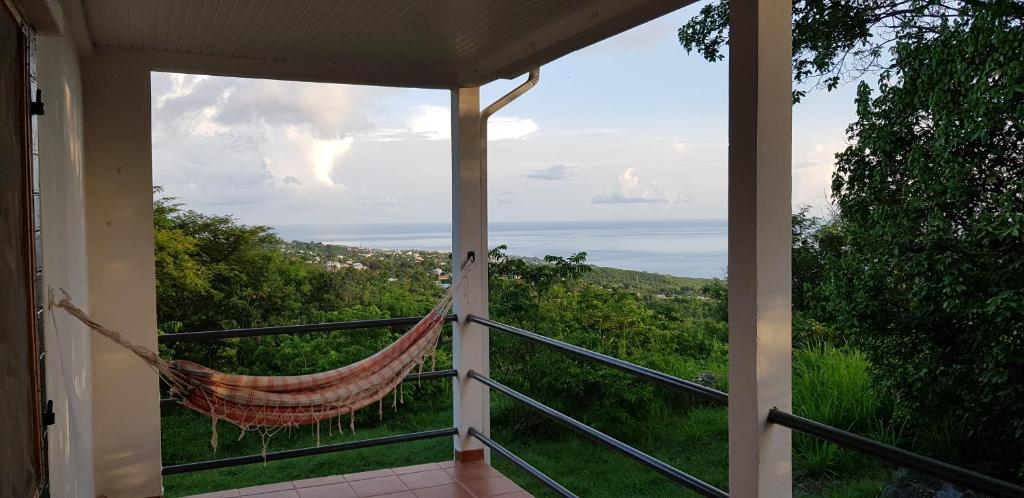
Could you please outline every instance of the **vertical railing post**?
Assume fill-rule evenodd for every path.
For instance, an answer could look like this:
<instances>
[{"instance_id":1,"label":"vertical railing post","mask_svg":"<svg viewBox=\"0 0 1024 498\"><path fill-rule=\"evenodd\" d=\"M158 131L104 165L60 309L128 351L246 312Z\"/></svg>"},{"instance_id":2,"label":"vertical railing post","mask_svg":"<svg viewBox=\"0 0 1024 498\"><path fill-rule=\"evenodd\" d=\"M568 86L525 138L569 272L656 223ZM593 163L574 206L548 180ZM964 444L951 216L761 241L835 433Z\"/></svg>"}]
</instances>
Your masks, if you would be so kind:
<instances>
[{"instance_id":1,"label":"vertical railing post","mask_svg":"<svg viewBox=\"0 0 1024 498\"><path fill-rule=\"evenodd\" d=\"M468 430L472 427L489 437L490 432L490 415L489 394L486 386L467 377L470 370L489 376L489 352L488 329L480 325L466 321L466 315L488 317L487 259L487 191L486 168L482 160L481 121L478 87L452 89L452 217L452 253L453 282L457 281L459 270L470 254L475 255L475 262L461 290L455 294L454 311L459 320L453 327L453 363L459 374L454 384L454 424L460 432L455 437L455 459L462 461L489 460L488 451L479 441L469 435Z\"/></svg>"},{"instance_id":2,"label":"vertical railing post","mask_svg":"<svg viewBox=\"0 0 1024 498\"><path fill-rule=\"evenodd\" d=\"M792 495L791 431L767 422L768 411L775 406L788 412L791 408L791 124L792 104L791 61L792 53L791 0L734 0L730 1L729 93L728 236L729 378L729 495L738 498L784 498Z\"/></svg>"}]
</instances>

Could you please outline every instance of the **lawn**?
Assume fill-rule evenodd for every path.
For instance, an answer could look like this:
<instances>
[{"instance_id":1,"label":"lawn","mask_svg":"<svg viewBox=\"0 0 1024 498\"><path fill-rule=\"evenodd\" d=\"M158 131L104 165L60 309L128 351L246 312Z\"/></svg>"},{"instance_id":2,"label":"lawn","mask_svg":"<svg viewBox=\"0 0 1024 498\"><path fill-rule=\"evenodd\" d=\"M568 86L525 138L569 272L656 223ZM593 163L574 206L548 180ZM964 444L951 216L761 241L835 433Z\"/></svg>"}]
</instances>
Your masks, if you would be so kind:
<instances>
[{"instance_id":1,"label":"lawn","mask_svg":"<svg viewBox=\"0 0 1024 498\"><path fill-rule=\"evenodd\" d=\"M646 497L696 496L675 483L619 454L581 438L568 434L553 422L546 422L539 432L546 436L523 437L500 427L492 428L493 438L580 496L589 497L613 497L636 496L637 489ZM451 458L451 441L447 438L429 440L165 477L165 496L171 498L212 491L314 477L446 460ZM727 486L727 429L725 413L723 409L697 408L652 423L662 428L654 435L637 441L613 434L663 460L720 488ZM164 462L170 464L259 453L262 446L258 434L250 433L238 440L238 429L226 424L220 425L218 451L214 452L210 446L211 425L208 419L178 407L166 407L164 411L162 434ZM343 434L323 423L320 433L321 444L349 441L451 426L450 397L440 396L447 399L421 400L401 406L397 413L385 408L383 419L378 421L373 410L366 410L358 421L355 436L349 432L346 419ZM867 475L841 479L799 480L796 490L799 496L822 498L865 498L878 496L888 474L877 469L867 471ZM311 446L317 443L312 427L280 432L270 439L268 451ZM492 465L536 496L554 496L529 476L497 455ZM494 410L502 410L504 401L495 399Z\"/></svg>"}]
</instances>

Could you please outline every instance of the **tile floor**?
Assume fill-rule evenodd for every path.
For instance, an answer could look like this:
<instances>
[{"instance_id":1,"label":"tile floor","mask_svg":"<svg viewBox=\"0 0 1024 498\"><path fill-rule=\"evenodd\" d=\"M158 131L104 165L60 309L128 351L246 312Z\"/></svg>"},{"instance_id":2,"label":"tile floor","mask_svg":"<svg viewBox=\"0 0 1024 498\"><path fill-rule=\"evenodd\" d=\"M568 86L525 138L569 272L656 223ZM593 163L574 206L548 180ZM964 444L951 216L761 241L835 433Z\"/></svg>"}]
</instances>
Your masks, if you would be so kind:
<instances>
[{"instance_id":1,"label":"tile floor","mask_svg":"<svg viewBox=\"0 0 1024 498\"><path fill-rule=\"evenodd\" d=\"M197 495L189 498L363 498L367 497L384 498L527 498L532 496L494 469L482 462L462 464L449 461L391 469L378 470L258 486Z\"/></svg>"}]
</instances>

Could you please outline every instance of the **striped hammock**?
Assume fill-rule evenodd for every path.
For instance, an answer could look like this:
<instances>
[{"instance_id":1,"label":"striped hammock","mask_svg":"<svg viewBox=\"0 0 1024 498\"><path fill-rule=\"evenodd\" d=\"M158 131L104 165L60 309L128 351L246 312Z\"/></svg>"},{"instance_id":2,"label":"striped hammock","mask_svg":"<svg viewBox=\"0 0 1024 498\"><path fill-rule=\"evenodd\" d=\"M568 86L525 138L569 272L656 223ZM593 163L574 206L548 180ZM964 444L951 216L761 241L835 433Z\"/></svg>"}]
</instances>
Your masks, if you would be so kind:
<instances>
[{"instance_id":1,"label":"striped hammock","mask_svg":"<svg viewBox=\"0 0 1024 498\"><path fill-rule=\"evenodd\" d=\"M67 292L61 289L64 297L58 301L51 295L51 306L63 309L93 330L132 352L153 368L168 385L171 395L186 407L211 417L214 430L212 445L217 447L216 426L217 420L224 420L246 431L255 429L266 435L279 429L317 424L318 440L320 422L336 419L340 431L342 416L348 415L350 429L355 432L354 415L358 409L377 403L379 412L383 417L383 400L389 392L394 395L393 405L396 409L403 379L415 369L421 370L428 357L433 361L445 316L451 308L453 298L469 269L471 258L436 306L406 333L382 350L361 361L327 372L293 376L254 376L227 374L184 360L163 360L153 350L133 344L122 338L118 332L102 326L73 304Z\"/></svg>"}]
</instances>

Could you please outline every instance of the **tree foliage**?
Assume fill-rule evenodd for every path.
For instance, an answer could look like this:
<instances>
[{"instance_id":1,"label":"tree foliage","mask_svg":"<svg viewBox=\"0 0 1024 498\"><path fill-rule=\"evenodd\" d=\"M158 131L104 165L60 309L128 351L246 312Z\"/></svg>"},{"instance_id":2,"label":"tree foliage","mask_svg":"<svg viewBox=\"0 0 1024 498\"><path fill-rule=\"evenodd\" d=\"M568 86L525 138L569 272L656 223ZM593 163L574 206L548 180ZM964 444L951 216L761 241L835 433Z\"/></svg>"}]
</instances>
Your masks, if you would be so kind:
<instances>
[{"instance_id":1,"label":"tree foliage","mask_svg":"<svg viewBox=\"0 0 1024 498\"><path fill-rule=\"evenodd\" d=\"M973 12L970 16L941 23L930 36L915 36L894 46L895 62L874 94L865 83L858 88L857 119L848 130L851 145L838 155L833 187L843 240L842 249L827 263L833 272L828 287L829 303L839 324L868 352L883 382L920 427L935 427L973 442L960 448L969 455L972 447L983 453L972 457L999 461L1001 468L1024 472L1024 284L1024 58L1024 34L1018 6L1007 3Z\"/></svg>"},{"instance_id":2,"label":"tree foliage","mask_svg":"<svg viewBox=\"0 0 1024 498\"><path fill-rule=\"evenodd\" d=\"M1003 2L1003 0L793 0L793 73L797 88L793 95L798 101L810 89L822 87L831 90L843 83L894 68L890 49L903 40L926 38L937 35L943 23L969 14L972 6ZM729 0L718 0L703 7L697 15L678 30L679 41L688 52L695 51L709 61L723 61L728 40L729 16Z\"/></svg>"}]
</instances>

